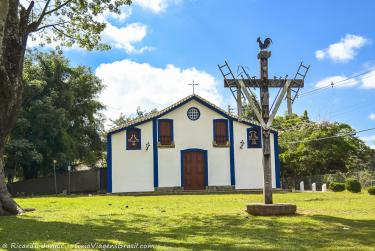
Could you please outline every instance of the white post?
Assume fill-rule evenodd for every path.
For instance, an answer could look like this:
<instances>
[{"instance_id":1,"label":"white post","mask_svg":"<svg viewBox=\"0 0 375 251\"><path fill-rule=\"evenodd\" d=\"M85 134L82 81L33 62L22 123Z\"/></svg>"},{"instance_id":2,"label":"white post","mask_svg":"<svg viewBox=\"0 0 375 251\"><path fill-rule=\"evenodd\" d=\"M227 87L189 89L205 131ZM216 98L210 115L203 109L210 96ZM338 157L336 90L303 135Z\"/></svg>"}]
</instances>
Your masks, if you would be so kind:
<instances>
[{"instance_id":1,"label":"white post","mask_svg":"<svg viewBox=\"0 0 375 251\"><path fill-rule=\"evenodd\" d=\"M54 180L55 194L57 194L57 185L56 170L56 166L55 168L57 161L58 160L53 160L53 164L54 174Z\"/></svg>"},{"instance_id":2,"label":"white post","mask_svg":"<svg viewBox=\"0 0 375 251\"><path fill-rule=\"evenodd\" d=\"M326 192L327 188L327 186L328 185L324 184L322 186L322 192Z\"/></svg>"},{"instance_id":3,"label":"white post","mask_svg":"<svg viewBox=\"0 0 375 251\"><path fill-rule=\"evenodd\" d=\"M316 183L312 183L312 192L316 192Z\"/></svg>"},{"instance_id":4,"label":"white post","mask_svg":"<svg viewBox=\"0 0 375 251\"><path fill-rule=\"evenodd\" d=\"M68 165L68 194L70 194L71 181L70 177L71 178L70 174L71 176L71 167L72 166Z\"/></svg>"},{"instance_id":5,"label":"white post","mask_svg":"<svg viewBox=\"0 0 375 251\"><path fill-rule=\"evenodd\" d=\"M304 181L301 181L300 184L300 192L304 192Z\"/></svg>"}]
</instances>

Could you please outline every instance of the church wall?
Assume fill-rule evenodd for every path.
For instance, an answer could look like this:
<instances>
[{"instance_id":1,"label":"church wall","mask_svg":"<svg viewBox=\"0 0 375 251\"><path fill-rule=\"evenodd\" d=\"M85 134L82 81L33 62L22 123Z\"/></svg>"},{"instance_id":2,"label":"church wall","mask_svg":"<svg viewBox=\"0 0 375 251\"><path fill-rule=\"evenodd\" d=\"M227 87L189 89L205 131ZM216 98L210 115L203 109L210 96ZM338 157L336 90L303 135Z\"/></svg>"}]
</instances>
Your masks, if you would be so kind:
<instances>
[{"instance_id":1,"label":"church wall","mask_svg":"<svg viewBox=\"0 0 375 251\"><path fill-rule=\"evenodd\" d=\"M133 192L154 191L154 185L159 188L168 187L181 187L181 150L192 149L198 149L207 150L208 170L208 186L231 186L231 152L230 147L213 147L213 120L218 119L227 119L226 117L195 100L190 100L189 102L164 115L159 118L155 118L155 132L158 119L173 119L173 129L174 147L158 147L155 153L153 147L157 139L157 134L153 135L153 121L149 121L134 127L141 129L141 150L126 150L126 130L118 131L110 136L111 153L111 176L112 192ZM235 189L262 189L263 183L262 148L247 148L247 129L252 126L233 120L233 145ZM274 136L272 132L270 140L271 146L272 186L276 188L274 144ZM194 122L187 117L187 110L192 107L200 109L200 118ZM245 142L243 149L239 149L241 140ZM147 152L145 148L147 142L151 143ZM154 177L154 170L158 175Z\"/></svg>"},{"instance_id":2,"label":"church wall","mask_svg":"<svg viewBox=\"0 0 375 251\"><path fill-rule=\"evenodd\" d=\"M126 130L113 134L112 136L112 192L131 192L154 191L153 174L153 152L152 121L150 121L135 127L141 129L141 150L126 150ZM146 150L146 143L148 142L151 144L147 152Z\"/></svg>"},{"instance_id":3,"label":"church wall","mask_svg":"<svg viewBox=\"0 0 375 251\"><path fill-rule=\"evenodd\" d=\"M175 148L158 148L158 174L159 187L168 187L181 186L181 150L193 148L208 150L208 186L230 186L230 147L213 147L213 120L226 118L196 101L192 100L186 104L163 116L159 119L173 119ZM187 110L191 107L195 107L199 109L201 114L199 119L195 121L190 120L187 116Z\"/></svg>"},{"instance_id":4,"label":"church wall","mask_svg":"<svg viewBox=\"0 0 375 251\"><path fill-rule=\"evenodd\" d=\"M247 148L247 128L251 128L251 126L234 121L234 149L235 167L236 189L258 189L263 188L263 177L262 154L262 148ZM272 186L275 187L276 186L275 169L274 140L274 136L275 135L271 134L270 143L271 141L271 157L272 179ZM240 142L243 140L245 143L242 150L240 148Z\"/></svg>"}]
</instances>

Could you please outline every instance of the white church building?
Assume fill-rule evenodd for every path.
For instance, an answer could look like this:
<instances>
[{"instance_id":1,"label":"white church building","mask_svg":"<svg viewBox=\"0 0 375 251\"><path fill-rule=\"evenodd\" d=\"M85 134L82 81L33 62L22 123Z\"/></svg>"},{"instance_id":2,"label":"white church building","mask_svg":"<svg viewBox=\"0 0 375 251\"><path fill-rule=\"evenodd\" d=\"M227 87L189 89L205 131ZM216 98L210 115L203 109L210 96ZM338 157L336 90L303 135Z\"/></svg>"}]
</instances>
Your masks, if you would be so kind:
<instances>
[{"instance_id":1,"label":"white church building","mask_svg":"<svg viewBox=\"0 0 375 251\"><path fill-rule=\"evenodd\" d=\"M107 192L114 193L189 190L250 189L263 189L262 144L261 127L255 122L241 119L234 115L225 111L194 93L163 110L144 117L135 119L120 127L109 131L107 135L107 163L108 167ZM276 131L271 132L272 184L273 188L280 188L280 164L278 154L278 136Z\"/></svg>"}]
</instances>

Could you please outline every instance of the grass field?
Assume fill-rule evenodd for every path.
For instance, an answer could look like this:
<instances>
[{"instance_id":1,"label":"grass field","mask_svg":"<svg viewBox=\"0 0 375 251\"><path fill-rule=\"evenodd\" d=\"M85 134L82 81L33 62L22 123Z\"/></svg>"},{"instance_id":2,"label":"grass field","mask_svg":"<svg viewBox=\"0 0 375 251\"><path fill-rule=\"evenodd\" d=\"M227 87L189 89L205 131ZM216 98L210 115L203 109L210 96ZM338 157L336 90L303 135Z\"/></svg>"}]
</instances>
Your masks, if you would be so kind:
<instances>
[{"instance_id":1,"label":"grass field","mask_svg":"<svg viewBox=\"0 0 375 251\"><path fill-rule=\"evenodd\" d=\"M66 249L77 248L76 244L152 244L155 250L242 250L257 249L306 250L316 249L333 250L375 250L375 196L371 196L364 192L360 194L353 194L345 192L337 193L291 193L274 195L275 202L289 202L297 204L299 216L289 217L250 217L244 210L247 202L261 202L262 195L236 194L208 195L138 196L85 196L18 198L17 200L24 208L35 208L36 211L15 217L0 217L0 248L10 249L11 243L40 245L47 244L60 244Z\"/></svg>"}]
</instances>

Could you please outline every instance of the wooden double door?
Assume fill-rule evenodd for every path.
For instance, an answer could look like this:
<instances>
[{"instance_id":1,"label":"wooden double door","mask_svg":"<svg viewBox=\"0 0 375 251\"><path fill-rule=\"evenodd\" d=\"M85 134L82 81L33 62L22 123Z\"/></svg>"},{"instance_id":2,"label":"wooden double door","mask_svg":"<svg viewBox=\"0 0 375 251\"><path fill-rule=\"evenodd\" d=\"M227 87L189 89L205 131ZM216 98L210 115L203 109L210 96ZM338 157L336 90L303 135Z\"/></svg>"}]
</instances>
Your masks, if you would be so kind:
<instances>
[{"instance_id":1,"label":"wooden double door","mask_svg":"<svg viewBox=\"0 0 375 251\"><path fill-rule=\"evenodd\" d=\"M186 150L182 152L183 176L183 182L184 190L205 190L206 160L207 155L206 151L200 150L199 151L195 150Z\"/></svg>"}]
</instances>

